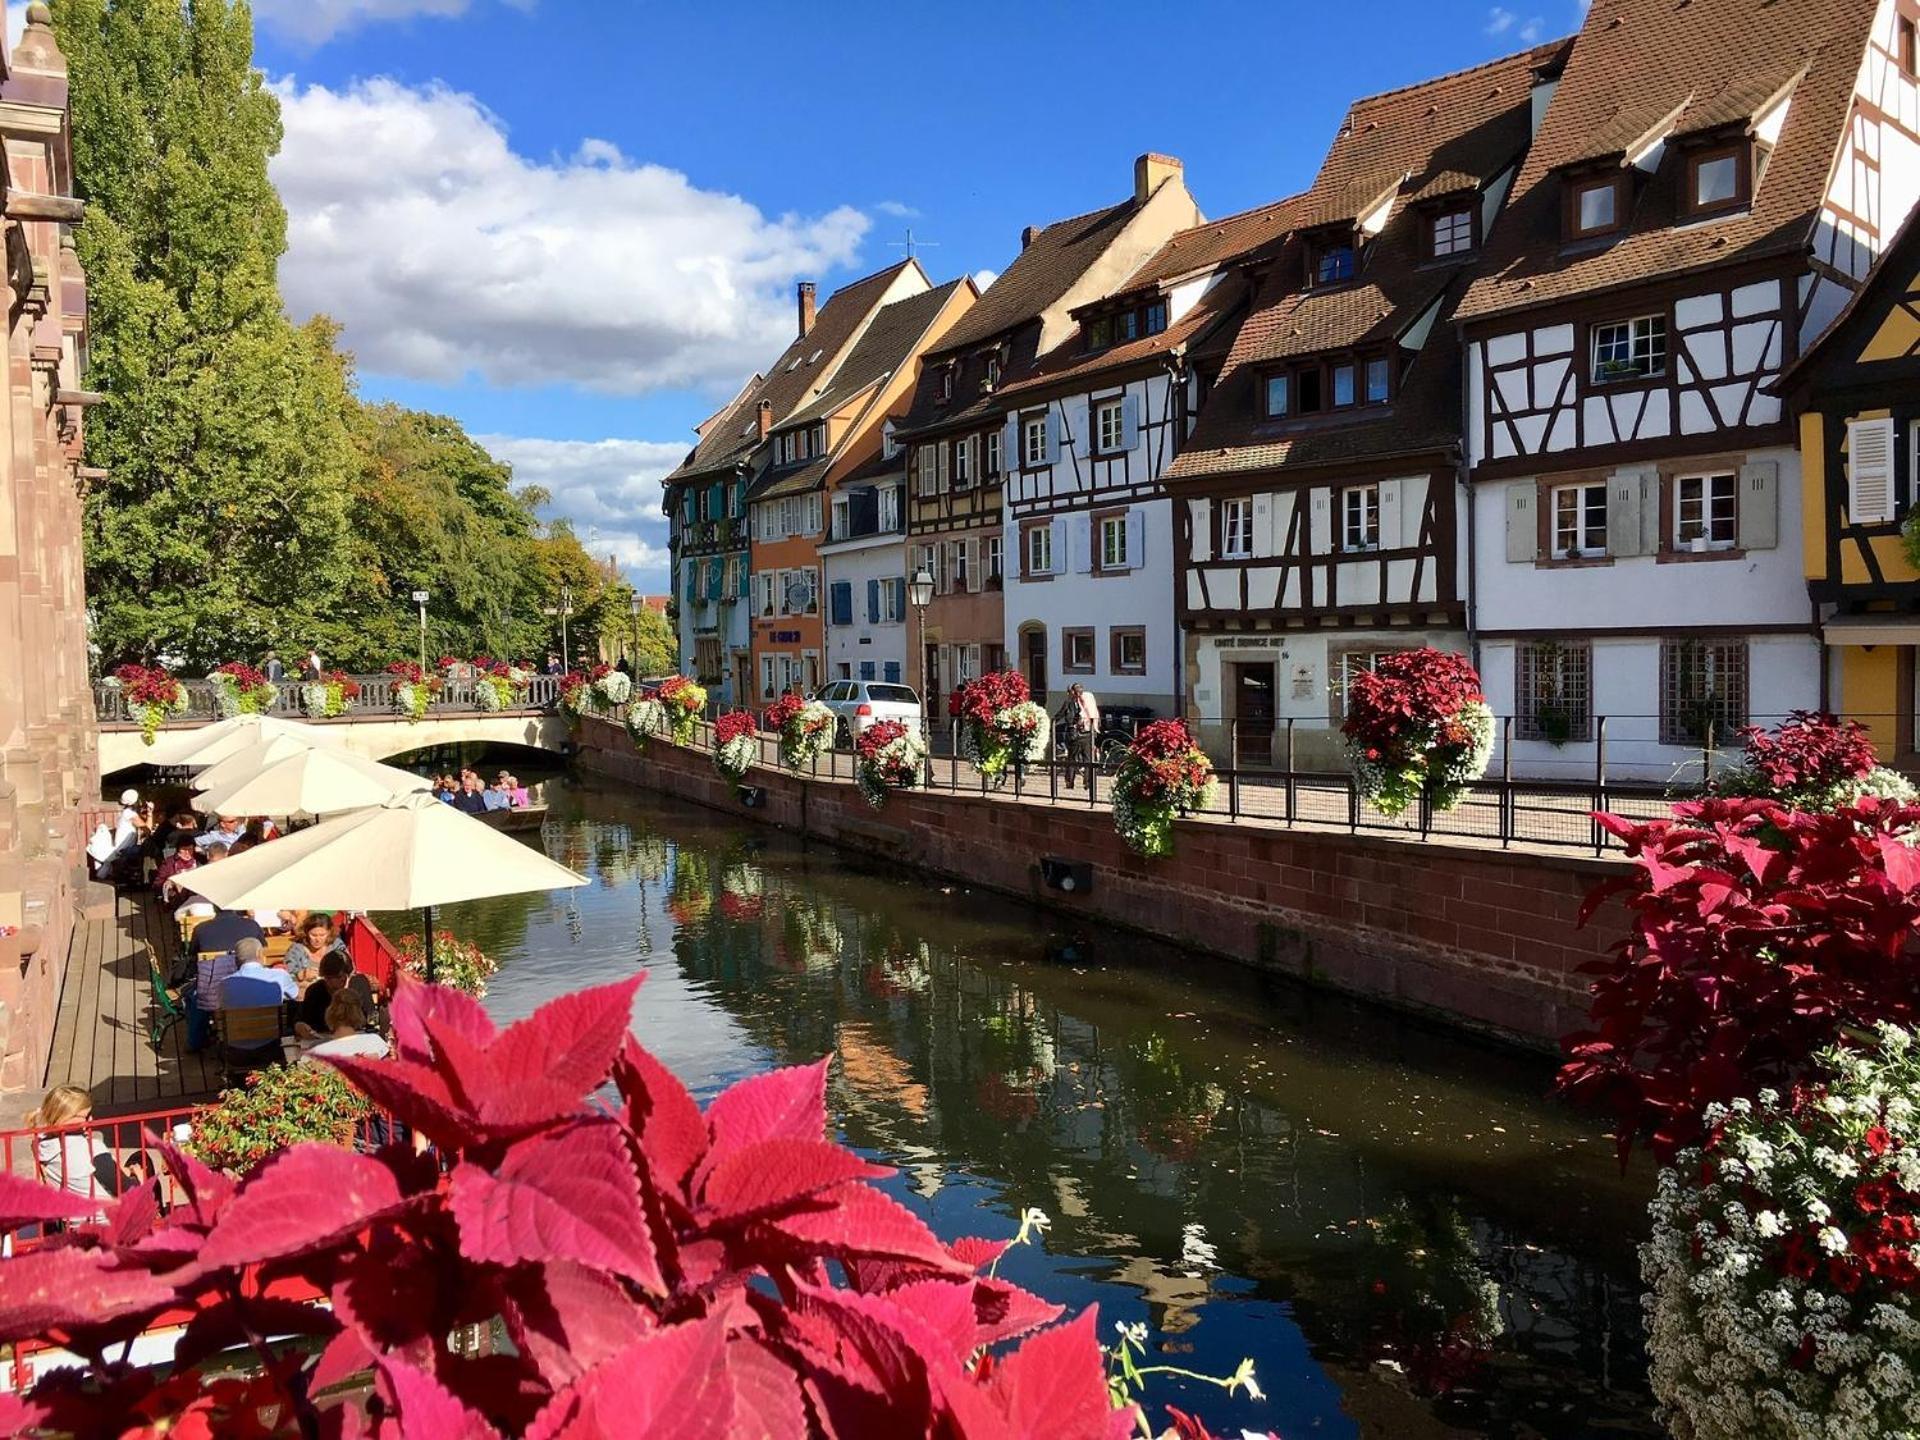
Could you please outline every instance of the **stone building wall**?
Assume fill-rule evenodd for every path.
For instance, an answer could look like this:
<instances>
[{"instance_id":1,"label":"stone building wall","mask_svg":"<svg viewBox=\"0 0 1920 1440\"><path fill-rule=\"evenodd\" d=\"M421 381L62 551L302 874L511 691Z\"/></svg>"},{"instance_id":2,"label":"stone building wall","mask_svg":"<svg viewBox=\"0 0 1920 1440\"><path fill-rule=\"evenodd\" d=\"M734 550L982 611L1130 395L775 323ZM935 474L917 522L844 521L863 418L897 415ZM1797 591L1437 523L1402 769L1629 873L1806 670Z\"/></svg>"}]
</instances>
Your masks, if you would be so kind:
<instances>
[{"instance_id":1,"label":"stone building wall","mask_svg":"<svg viewBox=\"0 0 1920 1440\"><path fill-rule=\"evenodd\" d=\"M84 410L95 398L80 390L86 345L86 287L66 228L75 216L68 125L66 64L54 40L47 7L37 1L27 9L26 29L0 80L0 149L5 165L1 235L8 295L4 405L0 405L0 926L15 932L0 937L0 1092L38 1086L42 1081L73 925L85 897L84 845L87 814L98 806L97 736L88 673L82 529L82 431Z\"/></svg>"},{"instance_id":2,"label":"stone building wall","mask_svg":"<svg viewBox=\"0 0 1920 1440\"><path fill-rule=\"evenodd\" d=\"M1602 954L1624 934L1625 912L1610 905L1584 930L1576 925L1583 899L1601 881L1624 873L1624 860L1511 852L1376 836L1299 831L1198 817L1178 822L1175 855L1155 861L1135 856L1119 841L1108 812L939 791L895 793L878 812L867 806L851 783L804 781L785 772L754 769L748 782L765 790L764 808L746 810L705 754L656 740L640 754L617 723L583 720L578 761L589 774L644 787L1048 906L1123 926L1542 1050L1585 1020L1587 980L1576 967ZM1091 863L1092 886L1077 896L1046 888L1039 872L1043 855Z\"/></svg>"}]
</instances>

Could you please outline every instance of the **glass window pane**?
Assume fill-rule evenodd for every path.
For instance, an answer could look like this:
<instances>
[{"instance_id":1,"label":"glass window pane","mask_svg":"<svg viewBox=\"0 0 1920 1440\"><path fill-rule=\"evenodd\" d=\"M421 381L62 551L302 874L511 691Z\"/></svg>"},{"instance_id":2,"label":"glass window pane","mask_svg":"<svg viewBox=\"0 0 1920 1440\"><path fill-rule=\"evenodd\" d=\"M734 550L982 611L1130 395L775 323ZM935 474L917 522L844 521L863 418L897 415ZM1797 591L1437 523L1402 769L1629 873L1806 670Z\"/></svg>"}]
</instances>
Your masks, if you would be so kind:
<instances>
[{"instance_id":1,"label":"glass window pane","mask_svg":"<svg viewBox=\"0 0 1920 1440\"><path fill-rule=\"evenodd\" d=\"M1283 416L1289 412L1289 378L1283 374L1267 377L1266 384L1266 413L1271 416Z\"/></svg>"},{"instance_id":2,"label":"glass window pane","mask_svg":"<svg viewBox=\"0 0 1920 1440\"><path fill-rule=\"evenodd\" d=\"M1579 228L1586 231L1608 228L1615 224L1615 186L1611 181L1582 188L1578 195Z\"/></svg>"},{"instance_id":3,"label":"glass window pane","mask_svg":"<svg viewBox=\"0 0 1920 1440\"><path fill-rule=\"evenodd\" d=\"M1333 385L1333 403L1337 406L1353 404L1354 394L1354 368L1350 365L1335 366L1332 373Z\"/></svg>"},{"instance_id":4,"label":"glass window pane","mask_svg":"<svg viewBox=\"0 0 1920 1440\"><path fill-rule=\"evenodd\" d=\"M1368 360L1366 371L1366 398L1369 403L1384 403L1388 397L1388 384L1389 372L1388 361L1383 358Z\"/></svg>"},{"instance_id":5,"label":"glass window pane","mask_svg":"<svg viewBox=\"0 0 1920 1440\"><path fill-rule=\"evenodd\" d=\"M1738 177L1737 156L1725 155L1700 162L1695 169L1695 204L1702 207L1732 201L1737 194Z\"/></svg>"}]
</instances>

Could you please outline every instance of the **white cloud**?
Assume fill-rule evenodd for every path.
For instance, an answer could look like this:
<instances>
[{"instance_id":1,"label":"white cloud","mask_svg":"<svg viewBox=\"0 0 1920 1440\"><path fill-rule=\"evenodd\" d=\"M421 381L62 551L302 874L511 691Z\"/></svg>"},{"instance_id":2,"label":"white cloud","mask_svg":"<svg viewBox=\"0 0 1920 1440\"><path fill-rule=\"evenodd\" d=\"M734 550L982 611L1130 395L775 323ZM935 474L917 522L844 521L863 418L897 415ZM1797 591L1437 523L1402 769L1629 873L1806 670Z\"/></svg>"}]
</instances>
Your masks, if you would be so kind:
<instances>
[{"instance_id":1,"label":"white cloud","mask_svg":"<svg viewBox=\"0 0 1920 1440\"><path fill-rule=\"evenodd\" d=\"M568 383L615 395L694 385L728 390L790 340L793 282L853 262L870 221L846 205L817 216L767 216L743 198L700 188L678 171L633 161L607 140L587 139L571 157L534 160L513 152L503 123L469 94L375 78L339 90L279 81L287 133L271 172L290 214L289 250L281 266L282 292L296 317L323 310L345 323L345 340L366 370L441 383L473 375L498 386Z\"/></svg>"},{"instance_id":2,"label":"white cloud","mask_svg":"<svg viewBox=\"0 0 1920 1440\"><path fill-rule=\"evenodd\" d=\"M922 212L917 208L900 201L888 199L877 202L872 208L878 212L895 218L910 219L920 217Z\"/></svg>"},{"instance_id":3,"label":"white cloud","mask_svg":"<svg viewBox=\"0 0 1920 1440\"><path fill-rule=\"evenodd\" d=\"M975 272L972 277L975 286L982 292L986 291L998 277L999 272L988 268L984 268Z\"/></svg>"},{"instance_id":4,"label":"white cloud","mask_svg":"<svg viewBox=\"0 0 1920 1440\"><path fill-rule=\"evenodd\" d=\"M319 46L336 36L366 24L417 18L455 18L469 11L473 0L255 0L253 14L270 29L299 45ZM531 9L533 0L505 0L515 8Z\"/></svg>"},{"instance_id":5,"label":"white cloud","mask_svg":"<svg viewBox=\"0 0 1920 1440\"><path fill-rule=\"evenodd\" d=\"M692 444L625 439L588 441L488 435L474 437L492 456L512 466L516 485L538 485L552 495L543 515L571 521L579 538L596 560L612 553L631 582L644 592L666 593L669 588L667 523L661 508L661 479L685 457Z\"/></svg>"},{"instance_id":6,"label":"white cloud","mask_svg":"<svg viewBox=\"0 0 1920 1440\"><path fill-rule=\"evenodd\" d=\"M1511 32L1521 43L1529 45L1536 43L1543 38L1546 32L1545 22L1541 16L1522 17L1515 12L1496 5L1489 10L1484 32L1489 36L1500 37Z\"/></svg>"},{"instance_id":7,"label":"white cloud","mask_svg":"<svg viewBox=\"0 0 1920 1440\"><path fill-rule=\"evenodd\" d=\"M1497 6L1490 9L1484 33L1494 36L1502 35L1514 26L1518 17L1512 12Z\"/></svg>"}]
</instances>

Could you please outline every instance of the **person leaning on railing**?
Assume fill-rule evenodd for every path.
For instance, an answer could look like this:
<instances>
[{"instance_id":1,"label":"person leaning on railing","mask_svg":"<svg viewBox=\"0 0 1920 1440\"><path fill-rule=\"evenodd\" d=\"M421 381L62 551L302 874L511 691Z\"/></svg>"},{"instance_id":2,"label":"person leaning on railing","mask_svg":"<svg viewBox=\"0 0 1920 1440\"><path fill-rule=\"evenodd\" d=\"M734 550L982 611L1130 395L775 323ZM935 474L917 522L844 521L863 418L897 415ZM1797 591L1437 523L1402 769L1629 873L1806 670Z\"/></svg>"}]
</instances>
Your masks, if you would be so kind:
<instances>
[{"instance_id":1,"label":"person leaning on railing","mask_svg":"<svg viewBox=\"0 0 1920 1440\"><path fill-rule=\"evenodd\" d=\"M82 1197L117 1196L152 1177L152 1165L142 1150L119 1162L98 1129L90 1125L94 1101L88 1091L72 1084L49 1089L40 1106L25 1118L30 1129L57 1132L36 1137L35 1158L41 1181L59 1190Z\"/></svg>"}]
</instances>

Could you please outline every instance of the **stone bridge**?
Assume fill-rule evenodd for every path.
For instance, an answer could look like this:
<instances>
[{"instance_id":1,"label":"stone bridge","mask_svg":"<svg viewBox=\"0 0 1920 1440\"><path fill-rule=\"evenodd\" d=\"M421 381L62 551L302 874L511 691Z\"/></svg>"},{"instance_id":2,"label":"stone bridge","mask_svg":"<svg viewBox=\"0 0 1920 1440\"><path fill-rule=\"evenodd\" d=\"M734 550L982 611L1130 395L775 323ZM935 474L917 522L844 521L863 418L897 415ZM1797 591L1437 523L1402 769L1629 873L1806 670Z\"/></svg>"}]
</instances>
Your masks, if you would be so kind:
<instances>
[{"instance_id":1,"label":"stone bridge","mask_svg":"<svg viewBox=\"0 0 1920 1440\"><path fill-rule=\"evenodd\" d=\"M471 682L447 681L422 718L414 722L394 708L391 675L354 677L362 691L348 714L329 719L312 717L303 711L299 685L287 681L269 713L315 725L332 733L347 749L366 758L384 761L425 749L461 744L516 745L563 755L571 749L570 727L566 717L555 712L557 681L552 677L536 677L514 706L488 710L476 703ZM145 763L146 747L139 724L129 713L117 689L100 686L95 698L100 723L99 760L101 774L107 775ZM162 728L164 733L204 726L219 718L218 704L208 684L189 680L187 712Z\"/></svg>"}]
</instances>

